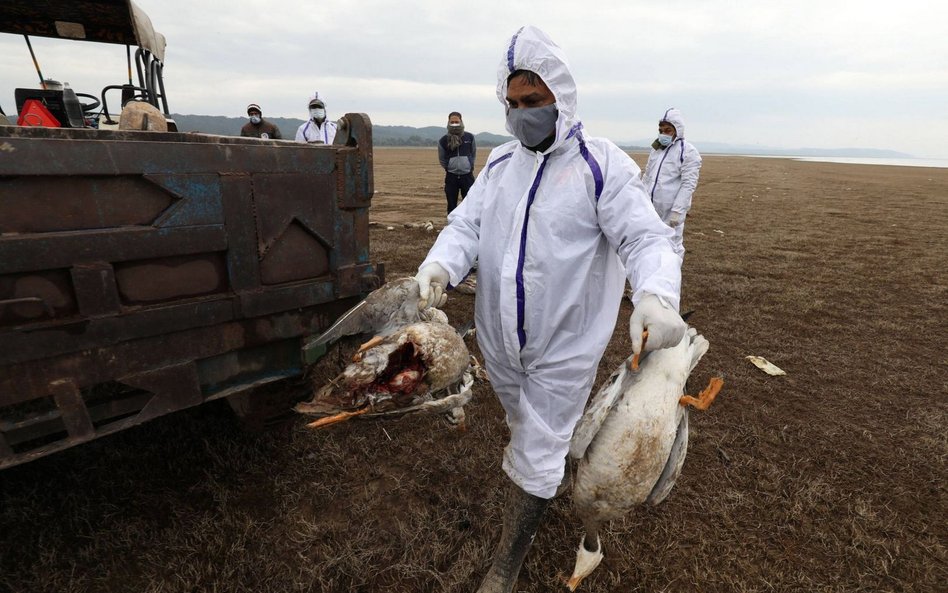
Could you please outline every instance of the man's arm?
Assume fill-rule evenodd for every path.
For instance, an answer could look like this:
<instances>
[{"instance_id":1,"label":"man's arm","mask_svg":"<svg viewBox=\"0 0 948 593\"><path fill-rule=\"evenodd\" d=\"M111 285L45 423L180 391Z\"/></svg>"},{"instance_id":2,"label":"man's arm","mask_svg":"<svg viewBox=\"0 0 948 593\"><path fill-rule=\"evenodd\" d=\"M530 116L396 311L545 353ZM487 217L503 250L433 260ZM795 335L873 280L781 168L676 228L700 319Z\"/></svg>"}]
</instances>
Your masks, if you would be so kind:
<instances>
[{"instance_id":1,"label":"man's arm","mask_svg":"<svg viewBox=\"0 0 948 593\"><path fill-rule=\"evenodd\" d=\"M275 139L282 139L282 135L280 130L279 127L272 123L273 127L273 134L272 138Z\"/></svg>"},{"instance_id":2,"label":"man's arm","mask_svg":"<svg viewBox=\"0 0 948 593\"><path fill-rule=\"evenodd\" d=\"M681 260L675 253L672 241L675 232L662 222L658 216L639 177L639 170L634 161L611 143L597 143L595 155L600 164L603 176L603 189L596 207L600 227L619 256L633 290L632 301L636 305L645 294L653 294L663 298L677 310L679 305L681 284Z\"/></svg>"},{"instance_id":3,"label":"man's arm","mask_svg":"<svg viewBox=\"0 0 948 593\"><path fill-rule=\"evenodd\" d=\"M702 160L697 150L690 144L686 144L686 149L683 162L680 167L681 184L672 205L671 211L686 215L690 209L692 201L692 197L697 185Z\"/></svg>"},{"instance_id":4,"label":"man's arm","mask_svg":"<svg viewBox=\"0 0 948 593\"><path fill-rule=\"evenodd\" d=\"M445 140L443 136L438 143L438 155L439 161L443 169L447 172L448 165L448 161L446 153Z\"/></svg>"}]
</instances>

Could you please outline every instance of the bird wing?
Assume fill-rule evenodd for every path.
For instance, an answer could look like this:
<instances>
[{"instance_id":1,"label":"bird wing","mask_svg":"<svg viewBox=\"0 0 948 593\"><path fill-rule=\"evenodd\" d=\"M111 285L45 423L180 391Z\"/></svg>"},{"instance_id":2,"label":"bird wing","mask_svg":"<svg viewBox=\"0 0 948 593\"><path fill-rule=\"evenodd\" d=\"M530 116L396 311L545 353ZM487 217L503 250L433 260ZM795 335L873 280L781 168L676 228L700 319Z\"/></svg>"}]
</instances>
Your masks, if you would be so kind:
<instances>
[{"instance_id":1,"label":"bird wing","mask_svg":"<svg viewBox=\"0 0 948 593\"><path fill-rule=\"evenodd\" d=\"M626 389L626 378L630 373L627 359L620 366L600 389L579 421L571 439L569 454L575 459L581 459L605 420L618 403Z\"/></svg>"},{"instance_id":2,"label":"bird wing","mask_svg":"<svg viewBox=\"0 0 948 593\"><path fill-rule=\"evenodd\" d=\"M369 333L380 333L387 334L398 327L419 320L417 282L412 278L404 278L389 282L367 295L365 299L342 315L330 328L309 342L305 347L310 348L329 344L345 336Z\"/></svg>"},{"instance_id":3,"label":"bird wing","mask_svg":"<svg viewBox=\"0 0 948 593\"><path fill-rule=\"evenodd\" d=\"M327 345L335 341L344 336L359 334L371 331L371 327L367 327L365 312L368 304L363 300L345 313L329 328L324 332L315 338L309 341L303 348L306 349L322 345Z\"/></svg>"},{"instance_id":4,"label":"bird wing","mask_svg":"<svg viewBox=\"0 0 948 593\"><path fill-rule=\"evenodd\" d=\"M406 407L376 412L367 413L366 417L398 416L413 412L432 413L447 413L456 408L460 408L467 404L472 399L473 373L466 372L457 385L447 389L442 397L433 398L431 393L419 398L419 402Z\"/></svg>"}]
</instances>

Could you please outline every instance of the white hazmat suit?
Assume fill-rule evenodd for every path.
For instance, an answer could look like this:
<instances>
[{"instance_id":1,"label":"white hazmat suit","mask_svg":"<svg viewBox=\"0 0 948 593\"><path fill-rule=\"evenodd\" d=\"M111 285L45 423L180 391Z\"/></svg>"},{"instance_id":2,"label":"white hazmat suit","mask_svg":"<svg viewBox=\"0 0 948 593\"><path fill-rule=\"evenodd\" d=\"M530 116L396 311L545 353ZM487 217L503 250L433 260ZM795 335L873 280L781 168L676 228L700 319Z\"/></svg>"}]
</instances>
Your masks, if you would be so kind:
<instances>
[{"instance_id":1,"label":"white hazmat suit","mask_svg":"<svg viewBox=\"0 0 948 593\"><path fill-rule=\"evenodd\" d=\"M337 122L328 120L328 116L319 124L311 117L303 124L299 126L295 137L295 141L300 143L323 144L332 145L338 128ZM317 92L310 99L309 108L319 107L325 111L325 104Z\"/></svg>"},{"instance_id":2,"label":"white hazmat suit","mask_svg":"<svg viewBox=\"0 0 948 593\"><path fill-rule=\"evenodd\" d=\"M321 125L310 119L298 128L295 138L296 142L304 143L331 144L333 143L337 130L337 122L325 120Z\"/></svg>"},{"instance_id":3,"label":"white hazmat suit","mask_svg":"<svg viewBox=\"0 0 948 593\"><path fill-rule=\"evenodd\" d=\"M653 205L664 223L674 222L676 252L683 258L685 251L683 244L684 221L691 206L693 194L697 185L702 159L696 148L684 138L684 123L680 110L671 107L665 113L659 123L667 122L675 126L676 136L672 143L665 147L653 142L644 174L643 182L650 194Z\"/></svg>"},{"instance_id":4,"label":"white hazmat suit","mask_svg":"<svg viewBox=\"0 0 948 593\"><path fill-rule=\"evenodd\" d=\"M526 69L539 75L555 96L558 113L554 144L538 154L513 141L494 149L464 202L448 216L449 221L420 267L436 262L448 272L451 284L457 285L479 257L479 270L475 312L478 339L492 385L506 411L511 436L502 465L514 484L540 498L551 498L562 479L570 438L590 393L599 362L614 329L626 277L632 283L634 304L647 292L662 297L677 310L680 290L680 261L672 246L673 231L661 221L651 206L636 164L609 140L585 137L576 114L576 87L561 49L537 28L523 27L512 39L498 72L497 96L506 106L507 78L515 70Z\"/></svg>"}]
</instances>

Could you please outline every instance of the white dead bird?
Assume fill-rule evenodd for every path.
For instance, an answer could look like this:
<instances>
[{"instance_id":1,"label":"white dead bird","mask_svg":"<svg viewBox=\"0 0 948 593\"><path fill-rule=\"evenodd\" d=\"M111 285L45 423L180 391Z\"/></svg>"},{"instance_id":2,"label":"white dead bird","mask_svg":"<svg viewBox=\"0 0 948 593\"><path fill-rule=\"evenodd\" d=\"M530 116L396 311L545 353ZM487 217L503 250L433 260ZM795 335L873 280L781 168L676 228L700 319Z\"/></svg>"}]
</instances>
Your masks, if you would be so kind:
<instances>
[{"instance_id":1,"label":"white dead bird","mask_svg":"<svg viewBox=\"0 0 948 593\"><path fill-rule=\"evenodd\" d=\"M572 493L574 507L584 526L585 533L578 550L574 572L566 584L572 592L603 560L598 528L604 523L623 516L636 506L645 503L657 505L667 497L680 474L687 450L688 434L688 404L703 410L709 406L723 384L723 379L713 378L708 388L697 397L683 396L684 386L690 374L709 347L709 342L691 327L678 346L646 353L640 365L634 356L625 361L601 388L578 424L571 441L570 456L579 460Z\"/></svg>"},{"instance_id":2,"label":"white dead bird","mask_svg":"<svg viewBox=\"0 0 948 593\"><path fill-rule=\"evenodd\" d=\"M470 369L471 357L462 337L448 324L436 321L423 321L404 326L386 337L379 337L356 355L354 360L334 379L317 391L313 401L298 404L295 409L299 413L324 417L309 424L313 428L327 426L360 415L372 416L399 415L411 412L444 413L450 423L463 426L464 416L463 406L470 400L473 375Z\"/></svg>"}]
</instances>

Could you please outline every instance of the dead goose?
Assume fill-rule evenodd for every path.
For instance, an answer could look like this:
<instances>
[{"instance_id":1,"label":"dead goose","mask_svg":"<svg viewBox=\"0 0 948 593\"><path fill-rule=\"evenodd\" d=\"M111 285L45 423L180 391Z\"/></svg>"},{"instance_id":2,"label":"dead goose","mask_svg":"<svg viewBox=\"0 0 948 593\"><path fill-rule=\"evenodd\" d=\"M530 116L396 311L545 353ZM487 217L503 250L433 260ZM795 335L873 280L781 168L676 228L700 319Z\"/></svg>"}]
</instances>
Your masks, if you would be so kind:
<instances>
[{"instance_id":1,"label":"dead goose","mask_svg":"<svg viewBox=\"0 0 948 593\"><path fill-rule=\"evenodd\" d=\"M687 449L688 433L688 404L703 410L711 403L723 384L721 379L712 379L710 386L696 398L682 395L686 380L708 348L709 342L690 327L685 336L677 346L647 353L639 365L635 357L629 357L599 391L578 424L571 441L570 456L579 460L572 492L574 508L583 523L585 533L578 549L574 572L566 584L572 592L603 560L598 531L602 524L624 515L641 503L657 505L667 497L681 471Z\"/></svg>"}]
</instances>

